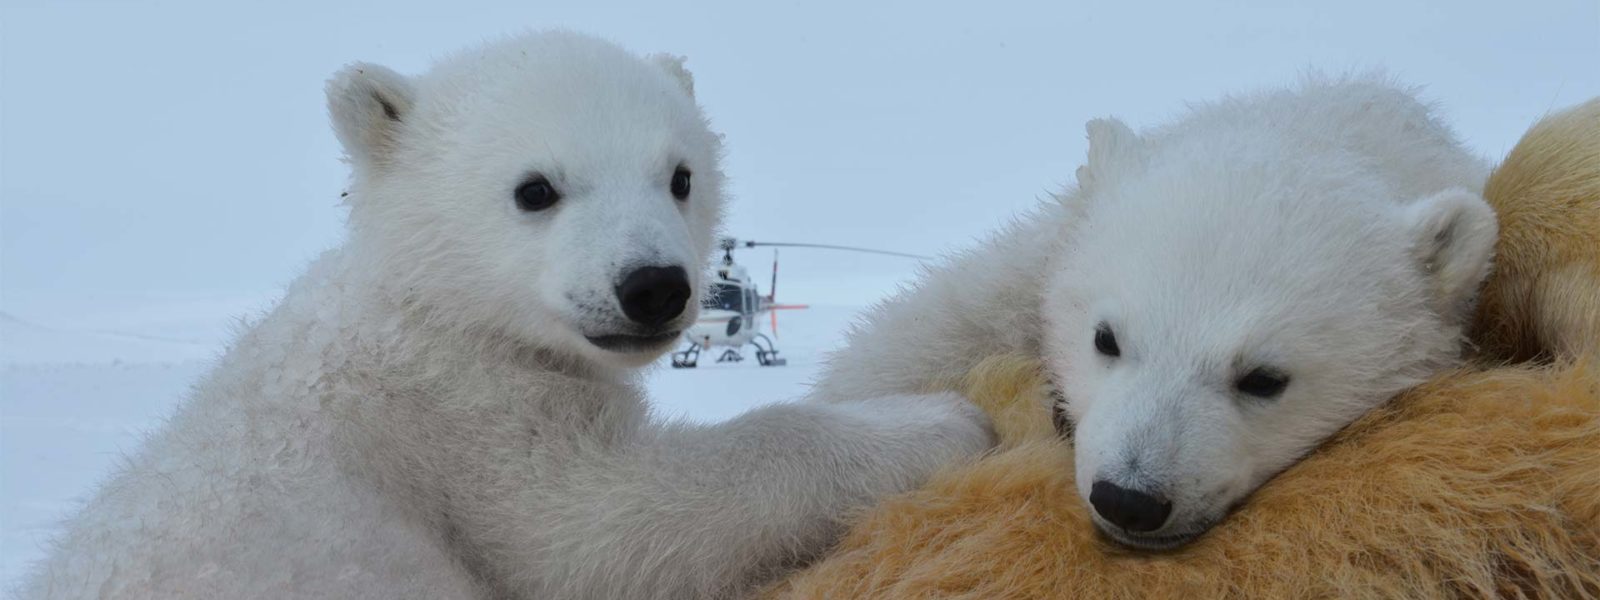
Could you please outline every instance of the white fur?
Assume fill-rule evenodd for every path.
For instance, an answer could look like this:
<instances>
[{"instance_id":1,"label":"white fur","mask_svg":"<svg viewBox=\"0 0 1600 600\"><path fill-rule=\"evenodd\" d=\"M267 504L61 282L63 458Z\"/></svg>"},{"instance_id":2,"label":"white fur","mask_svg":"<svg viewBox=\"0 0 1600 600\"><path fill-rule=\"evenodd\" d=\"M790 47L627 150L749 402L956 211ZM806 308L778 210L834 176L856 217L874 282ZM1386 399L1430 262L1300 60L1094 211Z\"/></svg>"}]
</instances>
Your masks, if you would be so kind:
<instances>
[{"instance_id":1,"label":"white fur","mask_svg":"<svg viewBox=\"0 0 1600 600\"><path fill-rule=\"evenodd\" d=\"M853 333L848 348L835 356L814 394L828 399L919 390L934 376L960 371L995 351L1035 352L1045 358L1075 430L1078 486L1085 502L1096 479L1160 494L1175 505L1163 528L1138 536L1102 522L1096 524L1133 546L1161 547L1183 543L1207 529L1253 490L1341 427L1404 389L1457 362L1463 350L1462 325L1488 268L1496 229L1493 213L1479 195L1487 171L1411 93L1376 79L1312 80L1294 90L1270 92L1199 106L1178 122L1140 135L1113 118L1090 122L1088 162L1079 170L1080 186L985 244L930 271L918 286L875 309ZM1283 396L1268 401L1239 393L1233 382L1257 366L1271 366L1291 376ZM1095 350L1095 328L1110 325L1122 352L1117 359Z\"/></svg>"},{"instance_id":2,"label":"white fur","mask_svg":"<svg viewBox=\"0 0 1600 600\"><path fill-rule=\"evenodd\" d=\"M974 455L991 442L981 414L956 395L898 396L863 402L773 405L713 427L653 422L630 368L657 358L664 347L612 353L593 346L585 336L634 332L611 292L621 274L638 265L681 265L697 278L706 262L721 210L719 142L691 97L692 81L679 60L646 61L599 40L558 32L522 36L456 54L414 80L370 64L349 67L328 84L330 111L353 168L349 242L317 260L271 313L243 334L177 413L90 501L21 590L25 598L677 598L735 596L823 550L841 530L840 518L882 495L906 489L946 462ZM533 173L543 174L564 193L558 205L538 213L518 210L512 191ZM694 172L689 201L673 199L668 182L679 164ZM674 324L693 322L693 307Z\"/></svg>"}]
</instances>

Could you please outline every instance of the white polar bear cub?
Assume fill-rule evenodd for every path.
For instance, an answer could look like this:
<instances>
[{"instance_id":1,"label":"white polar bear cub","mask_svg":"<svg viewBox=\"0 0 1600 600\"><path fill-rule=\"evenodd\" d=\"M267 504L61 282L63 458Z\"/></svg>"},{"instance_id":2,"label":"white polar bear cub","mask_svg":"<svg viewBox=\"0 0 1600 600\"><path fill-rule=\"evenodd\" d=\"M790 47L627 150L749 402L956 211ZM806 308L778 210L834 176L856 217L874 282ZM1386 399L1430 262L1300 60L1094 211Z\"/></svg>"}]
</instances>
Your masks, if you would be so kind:
<instances>
[{"instance_id":1,"label":"white polar bear cub","mask_svg":"<svg viewBox=\"0 0 1600 600\"><path fill-rule=\"evenodd\" d=\"M854 403L773 405L715 426L652 423L631 368L657 358L696 317L700 280L722 209L719 141L692 98L692 80L676 59L643 60L609 44L572 33L524 35L456 54L414 80L370 64L347 67L328 86L330 112L353 169L349 241L318 259L272 312L238 339L172 420L90 501L21 590L24 598L713 598L737 595L823 550L841 531L840 517L876 498L914 486L943 463L980 453L992 441L981 413L954 395L889 397Z\"/></svg>"},{"instance_id":2,"label":"white polar bear cub","mask_svg":"<svg viewBox=\"0 0 1600 600\"><path fill-rule=\"evenodd\" d=\"M1487 171L1412 94L1375 79L1309 82L1297 90L1266 93L1196 107L1184 120L1140 135L1114 119L1090 122L1088 163L1079 170L1079 188L987 244L932 271L920 286L876 309L832 363L815 393L825 398L926 388L924 378L962 371L989 354L1021 351L1043 356L1063 399L1060 405L1076 439L1076 484L1099 528L1118 541L1140 548L1172 548L1197 538L1260 485L1339 429L1391 396L1456 363L1463 354L1462 327L1489 266L1497 229L1494 215L1480 195Z\"/></svg>"}]
</instances>

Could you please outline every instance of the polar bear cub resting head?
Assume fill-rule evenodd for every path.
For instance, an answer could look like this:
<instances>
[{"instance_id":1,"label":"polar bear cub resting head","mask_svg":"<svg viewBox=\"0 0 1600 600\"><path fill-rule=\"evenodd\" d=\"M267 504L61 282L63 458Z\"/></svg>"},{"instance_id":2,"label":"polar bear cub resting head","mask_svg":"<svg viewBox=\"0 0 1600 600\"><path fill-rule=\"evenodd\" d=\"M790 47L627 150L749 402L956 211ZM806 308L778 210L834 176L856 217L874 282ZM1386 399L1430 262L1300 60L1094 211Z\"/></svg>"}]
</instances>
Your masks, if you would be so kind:
<instances>
[{"instance_id":1,"label":"polar bear cub resting head","mask_svg":"<svg viewBox=\"0 0 1600 600\"><path fill-rule=\"evenodd\" d=\"M1265 481L1366 411L1460 358L1462 326L1489 265L1496 232L1495 216L1479 195L1486 171L1416 99L1379 81L1309 83L1304 89L1205 105L1174 125L1141 136L1114 119L1091 122L1089 160L1080 171L1074 230L1051 272L1046 291L1046 352L1075 429L1077 486L1099 528L1122 543L1149 548L1174 547L1198 537Z\"/></svg>"},{"instance_id":2,"label":"polar bear cub resting head","mask_svg":"<svg viewBox=\"0 0 1600 600\"><path fill-rule=\"evenodd\" d=\"M381 66L360 64L345 68L329 84L330 113L353 168L350 244L359 256L378 257L369 269L423 306L441 307L435 318L460 329L507 332L518 343L562 350L614 367L637 366L657 357L697 315L694 297L722 210L720 143L693 99L692 80L678 59L663 56L646 63L609 44L599 44L579 34L561 32L528 37L524 43L490 45L446 59L426 74L411 80Z\"/></svg>"}]
</instances>

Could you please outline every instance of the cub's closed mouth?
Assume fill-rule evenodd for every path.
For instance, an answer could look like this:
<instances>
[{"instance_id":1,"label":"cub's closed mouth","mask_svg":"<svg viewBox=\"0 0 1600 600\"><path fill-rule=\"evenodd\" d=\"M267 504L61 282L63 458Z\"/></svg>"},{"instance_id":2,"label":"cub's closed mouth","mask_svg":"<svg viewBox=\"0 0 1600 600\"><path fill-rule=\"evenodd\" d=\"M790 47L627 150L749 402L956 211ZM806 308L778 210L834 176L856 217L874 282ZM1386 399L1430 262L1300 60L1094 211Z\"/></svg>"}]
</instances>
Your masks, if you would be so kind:
<instances>
[{"instance_id":1,"label":"cub's closed mouth","mask_svg":"<svg viewBox=\"0 0 1600 600\"><path fill-rule=\"evenodd\" d=\"M1132 534L1119 530L1113 526L1106 526L1096 522L1095 527L1101 534L1124 546L1139 550L1156 551L1172 550L1186 545L1202 536L1210 527L1204 527L1189 532L1167 535L1149 536Z\"/></svg>"},{"instance_id":2,"label":"cub's closed mouth","mask_svg":"<svg viewBox=\"0 0 1600 600\"><path fill-rule=\"evenodd\" d=\"M655 335L647 336L616 334L597 336L585 336L588 341L598 347L612 352L635 352L649 350L654 350L677 339L680 333L675 331Z\"/></svg>"}]
</instances>

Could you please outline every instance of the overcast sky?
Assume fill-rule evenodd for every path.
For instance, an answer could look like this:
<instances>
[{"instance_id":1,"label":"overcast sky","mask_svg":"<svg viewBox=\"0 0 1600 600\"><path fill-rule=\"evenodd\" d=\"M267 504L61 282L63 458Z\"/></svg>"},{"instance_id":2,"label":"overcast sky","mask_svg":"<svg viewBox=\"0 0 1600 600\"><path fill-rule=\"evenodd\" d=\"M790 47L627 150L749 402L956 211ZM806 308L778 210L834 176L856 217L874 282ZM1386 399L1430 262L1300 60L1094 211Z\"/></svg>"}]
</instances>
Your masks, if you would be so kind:
<instances>
[{"instance_id":1,"label":"overcast sky","mask_svg":"<svg viewBox=\"0 0 1600 600\"><path fill-rule=\"evenodd\" d=\"M266 293L282 287L319 251L339 243L343 214L337 198L347 176L324 112L322 81L346 61L367 60L415 74L444 52L507 32L558 26L593 32L642 53L664 51L687 55L701 101L727 139L734 206L727 230L745 238L865 245L926 254L961 247L1071 179L1084 151L1083 122L1114 114L1139 127L1162 123L1190 101L1292 81L1308 67L1337 71L1382 67L1425 90L1473 149L1492 159L1504 153L1531 122L1550 110L1600 95L1600 0L1406 2L1357 0L1312 3L1002 3L730 2L720 4L572 2L382 2L359 7L320 2L92 2L5 0L0 18L0 309L27 293L92 300L107 293ZM780 300L854 303L869 302L910 272L904 259L786 251ZM763 268L770 254L746 257Z\"/></svg>"}]
</instances>

